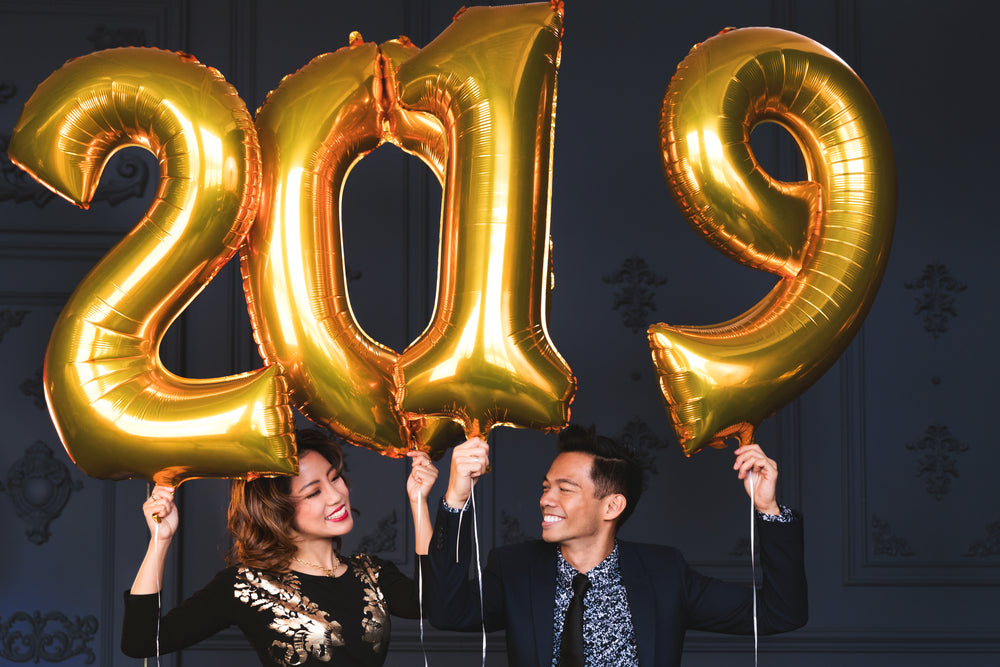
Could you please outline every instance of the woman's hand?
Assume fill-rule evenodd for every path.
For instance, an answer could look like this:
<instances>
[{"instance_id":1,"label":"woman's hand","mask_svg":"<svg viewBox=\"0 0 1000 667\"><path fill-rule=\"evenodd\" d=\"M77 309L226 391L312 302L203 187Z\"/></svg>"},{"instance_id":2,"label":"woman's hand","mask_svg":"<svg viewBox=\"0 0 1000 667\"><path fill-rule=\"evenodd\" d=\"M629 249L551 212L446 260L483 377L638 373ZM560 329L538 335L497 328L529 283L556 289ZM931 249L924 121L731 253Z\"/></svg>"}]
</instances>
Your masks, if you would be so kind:
<instances>
[{"instance_id":1,"label":"woman's hand","mask_svg":"<svg viewBox=\"0 0 1000 667\"><path fill-rule=\"evenodd\" d=\"M759 445L755 444L746 445L735 450L736 459L733 470L737 470L739 479L744 480L744 484L747 494L751 496L751 483L753 492L752 496L757 510L763 513L776 515L781 513L775 498L778 471L776 462L765 455ZM750 472L754 473L751 478Z\"/></svg>"},{"instance_id":2,"label":"woman's hand","mask_svg":"<svg viewBox=\"0 0 1000 667\"><path fill-rule=\"evenodd\" d=\"M406 484L407 494L412 504L426 500L438 476L439 471L426 452L414 450L406 453L412 463L411 471Z\"/></svg>"},{"instance_id":3,"label":"woman's hand","mask_svg":"<svg viewBox=\"0 0 1000 667\"><path fill-rule=\"evenodd\" d=\"M143 504L142 510L151 534L160 540L170 540L179 526L179 515L174 500L175 487L157 485Z\"/></svg>"},{"instance_id":4,"label":"woman's hand","mask_svg":"<svg viewBox=\"0 0 1000 667\"><path fill-rule=\"evenodd\" d=\"M445 501L451 508L463 508L472 492L473 485L476 479L487 471L489 464L489 446L486 441L478 437L474 437L455 447L452 452L451 464L448 488L445 497Z\"/></svg>"}]
</instances>

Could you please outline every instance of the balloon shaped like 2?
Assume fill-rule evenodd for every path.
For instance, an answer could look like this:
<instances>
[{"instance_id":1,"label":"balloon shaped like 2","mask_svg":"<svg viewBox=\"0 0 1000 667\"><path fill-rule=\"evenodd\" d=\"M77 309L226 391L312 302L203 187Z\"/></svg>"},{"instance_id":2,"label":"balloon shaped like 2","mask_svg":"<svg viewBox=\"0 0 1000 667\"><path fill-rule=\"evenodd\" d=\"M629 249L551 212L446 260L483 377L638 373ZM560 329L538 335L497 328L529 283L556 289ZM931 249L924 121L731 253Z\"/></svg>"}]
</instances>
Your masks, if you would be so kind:
<instances>
[{"instance_id":1,"label":"balloon shaped like 2","mask_svg":"<svg viewBox=\"0 0 1000 667\"><path fill-rule=\"evenodd\" d=\"M159 190L143 219L81 282L65 306L53 330L45 358L44 387L52 418L71 458L88 475L113 479L140 477L171 486L191 477L225 477L296 472L292 410L288 404L286 382L276 366L218 379L185 379L163 368L157 351L168 326L236 251L250 225L260 192L259 153L254 126L242 100L220 74L185 55L153 49L123 48L99 52L71 60L42 83L27 102L9 144L11 159L61 196L86 209L91 200L105 165L113 153L124 146L144 146L156 155L160 166Z\"/></svg>"},{"instance_id":2,"label":"balloon shaped like 2","mask_svg":"<svg viewBox=\"0 0 1000 667\"><path fill-rule=\"evenodd\" d=\"M439 414L459 421L468 436L484 434L498 424L553 430L567 423L576 380L550 339L546 329L550 193L556 82L562 26L561 2L495 7L475 7L464 10L440 36L398 68L399 103L412 118L425 113L441 122L447 146L437 298L431 324L401 355L396 367L399 407L408 418Z\"/></svg>"},{"instance_id":3,"label":"balloon shaped like 2","mask_svg":"<svg viewBox=\"0 0 1000 667\"><path fill-rule=\"evenodd\" d=\"M746 445L762 420L806 389L836 361L861 325L872 304L886 266L894 226L896 198L895 163L887 129L872 96L857 75L832 52L804 36L773 28L748 28L724 32L696 46L678 68L661 107L660 136L664 169L673 197L690 224L712 245L741 264L773 273L781 278L771 292L750 310L732 320L712 326L671 326L661 323L649 327L649 340L662 391L679 441L688 456L706 445L721 447L730 436ZM756 161L749 144L750 131L760 122L778 122L794 136L805 157L807 181L796 183L776 182Z\"/></svg>"}]
</instances>

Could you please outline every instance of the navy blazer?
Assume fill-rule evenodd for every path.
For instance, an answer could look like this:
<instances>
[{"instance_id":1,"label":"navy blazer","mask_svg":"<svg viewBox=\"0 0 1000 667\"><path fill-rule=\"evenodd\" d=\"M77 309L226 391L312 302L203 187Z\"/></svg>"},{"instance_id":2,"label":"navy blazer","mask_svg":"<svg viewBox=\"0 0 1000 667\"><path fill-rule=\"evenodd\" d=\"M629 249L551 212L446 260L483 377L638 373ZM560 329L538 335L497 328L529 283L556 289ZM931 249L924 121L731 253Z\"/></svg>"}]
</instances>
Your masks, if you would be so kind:
<instances>
[{"instance_id":1,"label":"navy blazer","mask_svg":"<svg viewBox=\"0 0 1000 667\"><path fill-rule=\"evenodd\" d=\"M497 548L490 551L482 577L482 616L477 581L468 577L471 555L470 517L439 509L429 555L432 578L428 598L431 623L440 629L470 631L506 629L507 654L510 665L550 667L553 656L553 623L557 566L556 545L537 540ZM736 634L753 634L753 589L702 575L688 566L681 553L672 547L618 541L619 565L631 612L640 665L679 666L687 628ZM801 627L808 620L801 519L790 523L759 522L763 587L758 596L758 633L771 634Z\"/></svg>"}]
</instances>

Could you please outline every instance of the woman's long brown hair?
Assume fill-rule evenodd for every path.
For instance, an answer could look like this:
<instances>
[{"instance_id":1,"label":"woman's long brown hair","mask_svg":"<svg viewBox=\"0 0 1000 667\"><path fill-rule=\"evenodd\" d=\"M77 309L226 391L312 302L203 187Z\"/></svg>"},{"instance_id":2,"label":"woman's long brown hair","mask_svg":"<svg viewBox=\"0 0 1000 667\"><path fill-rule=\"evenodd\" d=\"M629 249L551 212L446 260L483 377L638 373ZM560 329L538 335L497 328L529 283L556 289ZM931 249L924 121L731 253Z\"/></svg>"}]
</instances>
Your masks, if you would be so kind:
<instances>
[{"instance_id":1,"label":"woman's long brown hair","mask_svg":"<svg viewBox=\"0 0 1000 667\"><path fill-rule=\"evenodd\" d=\"M235 541L225 561L230 565L241 564L251 568L285 572L298 548L293 525L296 503L290 494L292 477L283 476L271 478L260 477L250 481L238 479L232 482L230 503L228 513L228 527ZM309 450L318 452L342 475L344 464L342 449L336 441L317 429L299 429L296 434L298 456ZM338 553L341 545L340 538L333 538L333 543Z\"/></svg>"}]
</instances>

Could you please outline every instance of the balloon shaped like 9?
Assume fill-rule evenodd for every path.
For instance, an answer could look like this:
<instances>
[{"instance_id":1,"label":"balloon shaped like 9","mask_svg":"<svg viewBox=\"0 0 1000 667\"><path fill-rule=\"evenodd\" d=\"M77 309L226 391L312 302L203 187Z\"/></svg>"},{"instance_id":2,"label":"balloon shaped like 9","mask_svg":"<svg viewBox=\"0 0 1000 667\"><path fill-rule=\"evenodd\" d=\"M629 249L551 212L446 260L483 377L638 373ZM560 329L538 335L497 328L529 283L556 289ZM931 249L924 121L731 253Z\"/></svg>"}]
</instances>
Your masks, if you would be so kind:
<instances>
[{"instance_id":1,"label":"balloon shaped like 9","mask_svg":"<svg viewBox=\"0 0 1000 667\"><path fill-rule=\"evenodd\" d=\"M678 68L663 101L660 132L663 165L673 198L691 225L714 247L742 264L778 275L779 281L765 298L741 316L713 326L671 326L660 322L649 327L649 341L661 388L677 437L688 456L706 445L721 447L730 436L746 445L762 420L810 386L836 361L861 325L872 304L886 266L895 218L896 190L894 156L886 127L872 96L857 75L832 52L806 37L770 27L728 30L696 46ZM795 183L777 182L760 167L749 145L750 132L760 122L776 122L792 133L805 157L807 181Z\"/></svg>"},{"instance_id":2,"label":"balloon shaped like 9","mask_svg":"<svg viewBox=\"0 0 1000 667\"><path fill-rule=\"evenodd\" d=\"M143 146L155 154L161 167L158 191L143 219L80 283L65 306L53 330L45 358L44 385L51 416L72 459L89 476L116 479L142 477L173 486L191 477L234 477L250 473L285 474L296 472L292 412L287 400L287 383L277 367L216 379L186 379L167 371L157 353L166 329L236 251L250 226L260 193L260 163L256 135L249 113L233 88L215 71L184 55L155 49L123 48L99 52L71 60L42 83L28 101L11 137L9 152L12 160L62 197L86 209L109 157L123 146Z\"/></svg>"}]
</instances>

